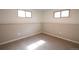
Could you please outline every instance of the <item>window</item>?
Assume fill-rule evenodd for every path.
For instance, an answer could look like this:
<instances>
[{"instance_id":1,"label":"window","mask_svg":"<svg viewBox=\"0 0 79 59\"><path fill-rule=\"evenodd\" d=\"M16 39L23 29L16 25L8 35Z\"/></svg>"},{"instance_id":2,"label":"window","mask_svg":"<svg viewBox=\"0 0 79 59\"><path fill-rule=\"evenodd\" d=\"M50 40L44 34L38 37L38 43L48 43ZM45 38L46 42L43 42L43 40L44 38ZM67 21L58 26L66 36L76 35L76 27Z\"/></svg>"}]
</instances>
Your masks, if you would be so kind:
<instances>
[{"instance_id":1,"label":"window","mask_svg":"<svg viewBox=\"0 0 79 59\"><path fill-rule=\"evenodd\" d=\"M61 11L61 17L68 17L69 15L69 10L64 10L66 11Z\"/></svg>"},{"instance_id":2,"label":"window","mask_svg":"<svg viewBox=\"0 0 79 59\"><path fill-rule=\"evenodd\" d=\"M26 11L22 10L18 10L18 16L21 17L27 17L31 18L32 16L31 17L31 12Z\"/></svg>"},{"instance_id":3,"label":"window","mask_svg":"<svg viewBox=\"0 0 79 59\"><path fill-rule=\"evenodd\" d=\"M56 17L54 18L60 18L60 12L55 12L54 16Z\"/></svg>"},{"instance_id":4,"label":"window","mask_svg":"<svg viewBox=\"0 0 79 59\"><path fill-rule=\"evenodd\" d=\"M27 12L26 10L26 17L31 17L31 12Z\"/></svg>"},{"instance_id":5,"label":"window","mask_svg":"<svg viewBox=\"0 0 79 59\"><path fill-rule=\"evenodd\" d=\"M54 17L57 18L69 17L69 10L65 10L63 11L59 11L54 13Z\"/></svg>"},{"instance_id":6,"label":"window","mask_svg":"<svg viewBox=\"0 0 79 59\"><path fill-rule=\"evenodd\" d=\"M18 11L18 16L21 17L25 17L25 11L19 10Z\"/></svg>"}]
</instances>

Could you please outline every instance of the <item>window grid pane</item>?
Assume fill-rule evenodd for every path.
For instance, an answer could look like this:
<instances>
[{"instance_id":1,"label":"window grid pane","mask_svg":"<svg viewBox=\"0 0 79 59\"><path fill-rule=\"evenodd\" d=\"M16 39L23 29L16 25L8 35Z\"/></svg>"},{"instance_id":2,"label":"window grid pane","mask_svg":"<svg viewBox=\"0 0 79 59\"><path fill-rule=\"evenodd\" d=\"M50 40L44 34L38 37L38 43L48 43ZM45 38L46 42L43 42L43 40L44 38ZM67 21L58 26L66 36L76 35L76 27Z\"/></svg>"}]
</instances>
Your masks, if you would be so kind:
<instances>
[{"instance_id":1,"label":"window grid pane","mask_svg":"<svg viewBox=\"0 0 79 59\"><path fill-rule=\"evenodd\" d=\"M31 12L27 12L26 10L26 17L32 17L31 14Z\"/></svg>"},{"instance_id":2,"label":"window grid pane","mask_svg":"<svg viewBox=\"0 0 79 59\"><path fill-rule=\"evenodd\" d=\"M21 17L25 17L25 11L19 10L18 11L18 16Z\"/></svg>"},{"instance_id":3,"label":"window grid pane","mask_svg":"<svg viewBox=\"0 0 79 59\"><path fill-rule=\"evenodd\" d=\"M69 15L69 10L65 10L67 11L61 11L61 17L68 17Z\"/></svg>"},{"instance_id":4,"label":"window grid pane","mask_svg":"<svg viewBox=\"0 0 79 59\"><path fill-rule=\"evenodd\" d=\"M56 18L60 18L60 12L55 12L54 17Z\"/></svg>"}]
</instances>

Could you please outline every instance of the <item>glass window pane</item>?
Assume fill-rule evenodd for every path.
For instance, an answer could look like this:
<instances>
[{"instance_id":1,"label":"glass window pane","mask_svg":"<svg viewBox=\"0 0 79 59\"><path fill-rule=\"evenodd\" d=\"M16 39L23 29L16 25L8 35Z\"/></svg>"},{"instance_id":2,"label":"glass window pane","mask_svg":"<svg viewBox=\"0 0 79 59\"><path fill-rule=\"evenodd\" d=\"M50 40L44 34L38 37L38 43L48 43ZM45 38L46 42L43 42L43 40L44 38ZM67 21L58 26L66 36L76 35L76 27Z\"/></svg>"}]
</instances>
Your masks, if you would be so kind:
<instances>
[{"instance_id":1,"label":"glass window pane","mask_svg":"<svg viewBox=\"0 0 79 59\"><path fill-rule=\"evenodd\" d=\"M60 12L55 12L54 17L56 18L60 18Z\"/></svg>"},{"instance_id":2,"label":"glass window pane","mask_svg":"<svg viewBox=\"0 0 79 59\"><path fill-rule=\"evenodd\" d=\"M21 17L25 17L25 11L19 10L18 11L18 16Z\"/></svg>"},{"instance_id":3,"label":"glass window pane","mask_svg":"<svg viewBox=\"0 0 79 59\"><path fill-rule=\"evenodd\" d=\"M31 17L31 12L26 12L26 17Z\"/></svg>"},{"instance_id":4,"label":"glass window pane","mask_svg":"<svg viewBox=\"0 0 79 59\"><path fill-rule=\"evenodd\" d=\"M61 17L68 17L69 15L69 10L64 10L66 11L61 11Z\"/></svg>"}]
</instances>

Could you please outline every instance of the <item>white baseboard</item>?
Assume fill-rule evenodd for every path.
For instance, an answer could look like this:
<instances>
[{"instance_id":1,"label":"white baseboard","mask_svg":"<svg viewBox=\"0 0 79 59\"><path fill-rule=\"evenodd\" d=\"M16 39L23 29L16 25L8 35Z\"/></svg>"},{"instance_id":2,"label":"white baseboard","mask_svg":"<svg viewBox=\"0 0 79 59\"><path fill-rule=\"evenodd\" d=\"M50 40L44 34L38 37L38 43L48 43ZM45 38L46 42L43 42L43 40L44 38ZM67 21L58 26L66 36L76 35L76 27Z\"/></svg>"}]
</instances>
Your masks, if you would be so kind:
<instances>
[{"instance_id":1,"label":"white baseboard","mask_svg":"<svg viewBox=\"0 0 79 59\"><path fill-rule=\"evenodd\" d=\"M36 33L34 33L26 35L23 36L12 40L7 41L0 43L0 45L6 44L14 41L18 40L29 37L35 35L42 33L40 32ZM43 32L45 34L57 37L68 41L72 41L71 42L79 44L79 42L71 40L71 39L64 38L51 33Z\"/></svg>"},{"instance_id":2,"label":"white baseboard","mask_svg":"<svg viewBox=\"0 0 79 59\"><path fill-rule=\"evenodd\" d=\"M72 40L67 38L61 37L51 33L43 32L45 34L57 37L68 41L79 44L79 42L77 41Z\"/></svg>"},{"instance_id":3,"label":"white baseboard","mask_svg":"<svg viewBox=\"0 0 79 59\"><path fill-rule=\"evenodd\" d=\"M26 35L23 36L18 38L7 41L0 43L0 45L6 44L14 41L18 40L29 37L35 35L42 33L40 32L36 33L33 33Z\"/></svg>"}]
</instances>

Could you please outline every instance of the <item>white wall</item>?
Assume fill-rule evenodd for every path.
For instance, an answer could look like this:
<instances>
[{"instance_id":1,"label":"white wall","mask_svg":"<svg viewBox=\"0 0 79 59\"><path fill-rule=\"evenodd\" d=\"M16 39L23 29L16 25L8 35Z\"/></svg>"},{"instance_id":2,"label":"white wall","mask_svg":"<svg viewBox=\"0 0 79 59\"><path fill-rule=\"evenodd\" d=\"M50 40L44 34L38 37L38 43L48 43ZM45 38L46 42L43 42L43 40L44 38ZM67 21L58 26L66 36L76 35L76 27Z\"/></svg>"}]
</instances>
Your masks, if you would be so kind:
<instances>
[{"instance_id":1,"label":"white wall","mask_svg":"<svg viewBox=\"0 0 79 59\"><path fill-rule=\"evenodd\" d=\"M54 14L52 13L55 12L55 10L54 11L53 10L49 10L44 12L44 23L63 23L63 24L79 24L79 9L72 9L72 10L70 10L70 17L67 18L55 18L53 17ZM57 11L57 10L56 10ZM59 10L58 11L59 11Z\"/></svg>"},{"instance_id":2,"label":"white wall","mask_svg":"<svg viewBox=\"0 0 79 59\"><path fill-rule=\"evenodd\" d=\"M66 39L70 39L68 40L79 42L79 10L70 10L70 17L66 18L54 18L53 15L53 10L47 10L49 11L45 11L44 14L44 16L43 20L44 18L43 27L43 31L44 33L48 33L52 35L54 35L58 37L60 37ZM54 11L55 11L55 10L54 9ZM56 11L57 11L57 10L56 9Z\"/></svg>"},{"instance_id":3,"label":"white wall","mask_svg":"<svg viewBox=\"0 0 79 59\"><path fill-rule=\"evenodd\" d=\"M14 41L12 40L17 39L22 37L26 37L40 33L41 33L41 22L40 24L42 17L41 12L36 10L30 10L28 11L32 11L32 18L22 18L17 16L17 10L15 9L10 9L12 10L8 9L3 9L1 10L0 8L0 42L1 44L6 42L9 41Z\"/></svg>"},{"instance_id":4,"label":"white wall","mask_svg":"<svg viewBox=\"0 0 79 59\"><path fill-rule=\"evenodd\" d=\"M9 10L11 9L0 9L0 24L13 23L40 23L41 21L41 12L37 10L28 10L32 12L32 18L26 18L16 16L19 15L16 13L18 13L16 8L16 10L14 9Z\"/></svg>"},{"instance_id":5,"label":"white wall","mask_svg":"<svg viewBox=\"0 0 79 59\"><path fill-rule=\"evenodd\" d=\"M71 10L70 13L70 17L68 18L63 18L59 19L53 18L53 10L44 10L43 11L37 10L30 10L28 11L32 11L32 18L21 18L17 16L17 10L13 9L9 10L11 9L7 9L3 10L5 9L0 9L0 43L5 43L5 42L20 38L20 37L24 37L22 36L26 37L40 33L49 33L49 34L61 37L72 40L72 41L76 41L79 42L79 10ZM58 11L56 10L54 10L54 11Z\"/></svg>"}]
</instances>

